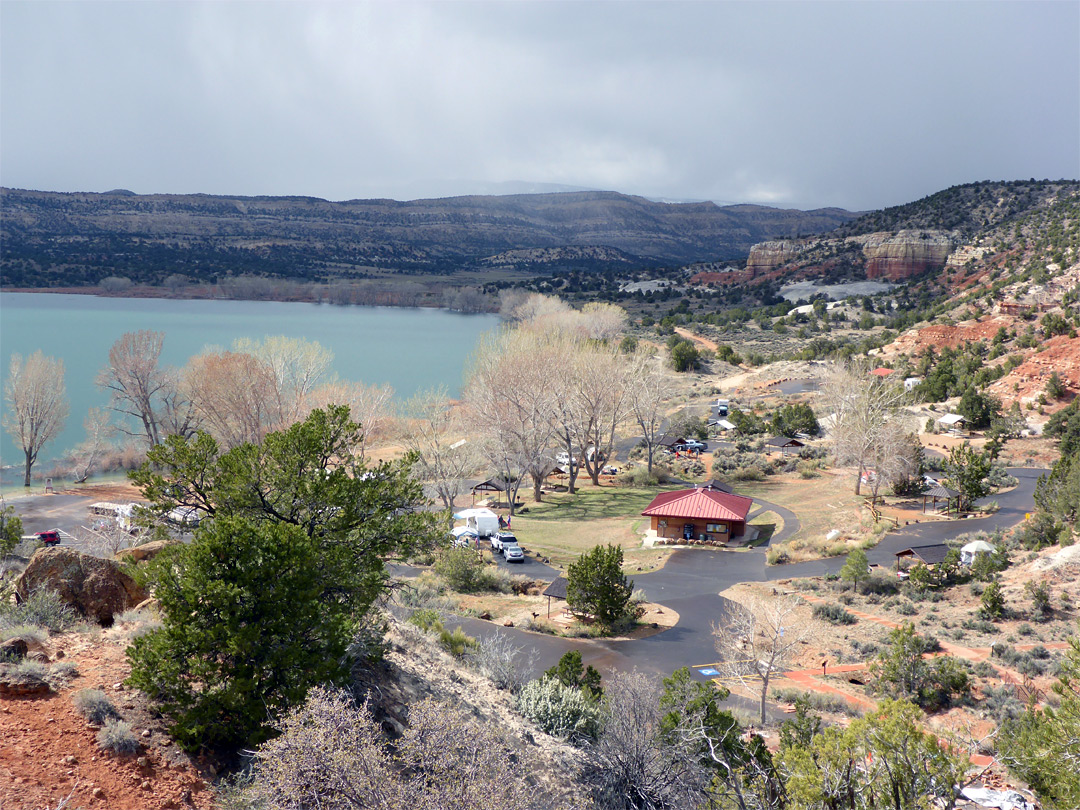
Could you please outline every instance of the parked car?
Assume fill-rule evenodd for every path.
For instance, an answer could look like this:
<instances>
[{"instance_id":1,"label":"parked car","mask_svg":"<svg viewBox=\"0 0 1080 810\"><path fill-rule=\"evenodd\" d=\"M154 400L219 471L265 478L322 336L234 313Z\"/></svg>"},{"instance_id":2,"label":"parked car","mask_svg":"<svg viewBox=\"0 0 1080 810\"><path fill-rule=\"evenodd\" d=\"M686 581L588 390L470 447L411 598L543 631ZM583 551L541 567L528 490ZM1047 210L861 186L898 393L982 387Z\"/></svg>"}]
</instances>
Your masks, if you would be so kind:
<instances>
[{"instance_id":1,"label":"parked car","mask_svg":"<svg viewBox=\"0 0 1080 810\"><path fill-rule=\"evenodd\" d=\"M676 445L675 446L675 450L682 452L704 452L708 447L706 443L696 440L688 439L681 443Z\"/></svg>"},{"instance_id":2,"label":"parked car","mask_svg":"<svg viewBox=\"0 0 1080 810\"><path fill-rule=\"evenodd\" d=\"M524 559L524 555L523 551L517 543L511 543L507 542L502 545L502 555L507 563L516 562L523 563Z\"/></svg>"},{"instance_id":3,"label":"parked car","mask_svg":"<svg viewBox=\"0 0 1080 810\"><path fill-rule=\"evenodd\" d=\"M513 533L506 531L501 531L491 536L490 543L492 551L501 551L506 544L517 545L517 539Z\"/></svg>"},{"instance_id":4,"label":"parked car","mask_svg":"<svg viewBox=\"0 0 1080 810\"><path fill-rule=\"evenodd\" d=\"M34 536L37 540L41 541L45 546L50 547L59 545L61 542L60 530L54 529L38 532Z\"/></svg>"}]
</instances>

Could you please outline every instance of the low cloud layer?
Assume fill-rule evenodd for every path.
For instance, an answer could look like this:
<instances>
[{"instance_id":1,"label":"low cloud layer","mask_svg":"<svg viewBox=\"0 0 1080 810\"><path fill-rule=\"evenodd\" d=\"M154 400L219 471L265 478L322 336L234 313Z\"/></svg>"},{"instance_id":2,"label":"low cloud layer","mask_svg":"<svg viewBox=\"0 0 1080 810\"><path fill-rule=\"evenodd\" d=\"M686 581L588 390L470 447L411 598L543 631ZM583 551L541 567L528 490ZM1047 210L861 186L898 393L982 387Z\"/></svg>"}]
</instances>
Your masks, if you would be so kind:
<instances>
[{"instance_id":1,"label":"low cloud layer","mask_svg":"<svg viewBox=\"0 0 1080 810\"><path fill-rule=\"evenodd\" d=\"M975 180L1080 177L1080 6L1075 3L706 3L28 3L8 1L0 5L0 182L8 186L61 190L313 195L332 199L435 196L515 190L519 182L609 189L661 198L760 202L778 206L872 208L906 202L955 184Z\"/></svg>"}]
</instances>

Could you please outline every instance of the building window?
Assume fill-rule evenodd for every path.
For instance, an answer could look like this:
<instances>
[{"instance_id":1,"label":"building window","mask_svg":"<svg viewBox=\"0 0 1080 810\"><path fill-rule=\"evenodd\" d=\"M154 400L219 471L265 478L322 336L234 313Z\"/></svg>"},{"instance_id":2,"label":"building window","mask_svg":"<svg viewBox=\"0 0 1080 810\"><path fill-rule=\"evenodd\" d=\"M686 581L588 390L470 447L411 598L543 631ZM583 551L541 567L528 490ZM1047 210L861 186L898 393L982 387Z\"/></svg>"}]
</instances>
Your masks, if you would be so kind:
<instances>
[{"instance_id":1,"label":"building window","mask_svg":"<svg viewBox=\"0 0 1080 810\"><path fill-rule=\"evenodd\" d=\"M712 533L724 534L728 533L728 526L724 523L709 523L706 528L707 532Z\"/></svg>"}]
</instances>

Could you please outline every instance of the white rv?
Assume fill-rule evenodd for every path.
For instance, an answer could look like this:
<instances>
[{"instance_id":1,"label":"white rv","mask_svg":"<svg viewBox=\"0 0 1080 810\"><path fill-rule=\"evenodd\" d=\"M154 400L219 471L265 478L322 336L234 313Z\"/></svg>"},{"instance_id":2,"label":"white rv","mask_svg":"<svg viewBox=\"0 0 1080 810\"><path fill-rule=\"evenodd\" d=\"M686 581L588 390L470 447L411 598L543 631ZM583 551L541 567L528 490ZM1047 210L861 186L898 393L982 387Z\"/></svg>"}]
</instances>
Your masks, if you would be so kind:
<instances>
[{"instance_id":1,"label":"white rv","mask_svg":"<svg viewBox=\"0 0 1080 810\"><path fill-rule=\"evenodd\" d=\"M478 537L485 538L497 534L500 529L498 515L490 509L484 508L473 508L460 511L454 515L455 519L465 520L465 526L473 531Z\"/></svg>"}]
</instances>

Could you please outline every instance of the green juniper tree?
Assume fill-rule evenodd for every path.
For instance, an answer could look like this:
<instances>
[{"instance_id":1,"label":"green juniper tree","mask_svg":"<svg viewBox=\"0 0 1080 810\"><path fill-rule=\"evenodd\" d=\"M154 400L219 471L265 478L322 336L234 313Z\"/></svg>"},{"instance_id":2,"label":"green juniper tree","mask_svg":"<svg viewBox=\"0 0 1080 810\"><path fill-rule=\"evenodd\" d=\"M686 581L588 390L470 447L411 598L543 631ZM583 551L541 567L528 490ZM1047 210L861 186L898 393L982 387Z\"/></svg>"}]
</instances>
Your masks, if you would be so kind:
<instances>
[{"instance_id":1,"label":"green juniper tree","mask_svg":"<svg viewBox=\"0 0 1080 810\"><path fill-rule=\"evenodd\" d=\"M151 511L163 514L178 506L201 508L207 515L190 545L180 546L151 568L148 577L162 606L163 627L137 640L129 652L132 668L131 682L161 702L162 711L174 721L174 733L183 745L233 747L259 741L280 711L302 699L308 687L319 682L339 682L348 669L345 651L352 633L387 585L385 558L431 540L436 529L434 515L418 511L423 492L410 474L411 459L367 467L354 451L360 444L360 427L350 420L348 408L332 406L281 432L268 434L260 445L246 444L222 454L213 438L202 432L188 439L172 436L149 452L148 462L131 476L151 503Z\"/></svg>"}]
</instances>

